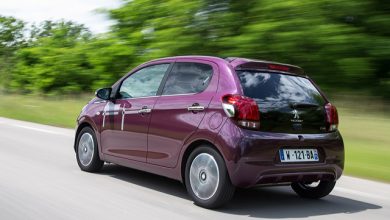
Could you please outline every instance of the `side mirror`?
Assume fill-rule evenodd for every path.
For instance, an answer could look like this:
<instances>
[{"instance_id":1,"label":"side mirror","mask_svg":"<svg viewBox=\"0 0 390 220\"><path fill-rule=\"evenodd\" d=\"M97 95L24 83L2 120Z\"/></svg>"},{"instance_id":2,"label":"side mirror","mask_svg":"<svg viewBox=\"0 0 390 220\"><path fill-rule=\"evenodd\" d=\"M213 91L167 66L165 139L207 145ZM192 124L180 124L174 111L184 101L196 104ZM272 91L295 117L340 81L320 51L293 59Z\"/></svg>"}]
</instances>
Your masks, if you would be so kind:
<instances>
[{"instance_id":1,"label":"side mirror","mask_svg":"<svg viewBox=\"0 0 390 220\"><path fill-rule=\"evenodd\" d=\"M97 90L96 91L95 93L96 97L97 97L104 100L109 100L110 98L111 93L112 89L113 88L101 88Z\"/></svg>"}]
</instances>

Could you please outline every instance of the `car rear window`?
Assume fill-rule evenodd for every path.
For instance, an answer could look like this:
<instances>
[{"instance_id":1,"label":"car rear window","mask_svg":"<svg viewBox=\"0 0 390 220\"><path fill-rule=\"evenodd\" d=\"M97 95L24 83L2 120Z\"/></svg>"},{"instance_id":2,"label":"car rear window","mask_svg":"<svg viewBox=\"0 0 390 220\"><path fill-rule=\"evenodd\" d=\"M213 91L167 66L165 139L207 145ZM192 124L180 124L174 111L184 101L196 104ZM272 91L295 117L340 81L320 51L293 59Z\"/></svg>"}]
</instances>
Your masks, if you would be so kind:
<instances>
[{"instance_id":1,"label":"car rear window","mask_svg":"<svg viewBox=\"0 0 390 220\"><path fill-rule=\"evenodd\" d=\"M303 77L278 73L273 73L250 71L237 71L244 93L244 95L255 99L260 105L260 103L269 110L270 110L274 107L278 108L293 104L301 104L324 105L325 101L320 93L311 82L311 81Z\"/></svg>"}]
</instances>

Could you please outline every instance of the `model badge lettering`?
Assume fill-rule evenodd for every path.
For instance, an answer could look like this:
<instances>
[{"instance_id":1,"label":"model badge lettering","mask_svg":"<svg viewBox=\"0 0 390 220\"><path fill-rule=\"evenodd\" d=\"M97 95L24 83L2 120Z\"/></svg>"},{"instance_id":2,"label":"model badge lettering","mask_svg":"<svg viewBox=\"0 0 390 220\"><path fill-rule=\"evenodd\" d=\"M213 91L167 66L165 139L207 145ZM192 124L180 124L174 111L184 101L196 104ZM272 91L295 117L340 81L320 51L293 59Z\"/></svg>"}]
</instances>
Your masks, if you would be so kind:
<instances>
[{"instance_id":1,"label":"model badge lettering","mask_svg":"<svg viewBox=\"0 0 390 220\"><path fill-rule=\"evenodd\" d=\"M293 115L293 119L291 119L291 122L300 123L304 121L302 120L301 120L297 110L295 109L291 112Z\"/></svg>"}]
</instances>

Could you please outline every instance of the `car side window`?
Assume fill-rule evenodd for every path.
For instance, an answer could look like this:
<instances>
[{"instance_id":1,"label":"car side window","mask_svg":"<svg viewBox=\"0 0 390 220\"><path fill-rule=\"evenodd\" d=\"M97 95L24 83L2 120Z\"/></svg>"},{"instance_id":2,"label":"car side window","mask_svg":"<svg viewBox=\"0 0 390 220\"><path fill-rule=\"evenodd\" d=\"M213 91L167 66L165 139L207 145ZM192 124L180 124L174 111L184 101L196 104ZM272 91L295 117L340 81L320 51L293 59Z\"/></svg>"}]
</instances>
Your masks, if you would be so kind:
<instances>
[{"instance_id":1,"label":"car side window","mask_svg":"<svg viewBox=\"0 0 390 220\"><path fill-rule=\"evenodd\" d=\"M204 91L207 87L212 77L213 69L211 65L201 63L183 62L175 63L168 77L163 90L162 95L186 94L191 93L198 93Z\"/></svg>"},{"instance_id":2,"label":"car side window","mask_svg":"<svg viewBox=\"0 0 390 220\"><path fill-rule=\"evenodd\" d=\"M118 98L132 98L152 96L156 95L161 82L170 64L158 64L156 65L150 66L143 68L132 74L122 82L122 84L119 90Z\"/></svg>"}]
</instances>

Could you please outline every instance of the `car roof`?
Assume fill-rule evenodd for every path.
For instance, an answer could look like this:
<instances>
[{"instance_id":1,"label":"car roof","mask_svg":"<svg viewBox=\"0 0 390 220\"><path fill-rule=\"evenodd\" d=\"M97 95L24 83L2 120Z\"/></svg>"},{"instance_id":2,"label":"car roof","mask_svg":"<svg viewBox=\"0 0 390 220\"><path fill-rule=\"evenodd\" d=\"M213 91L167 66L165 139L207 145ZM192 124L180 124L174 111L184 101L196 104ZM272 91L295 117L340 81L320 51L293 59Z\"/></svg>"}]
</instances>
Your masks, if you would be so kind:
<instances>
[{"instance_id":1,"label":"car roof","mask_svg":"<svg viewBox=\"0 0 390 220\"><path fill-rule=\"evenodd\" d=\"M204 60L217 62L221 62L221 61L225 62L227 61L222 58L214 56L210 56L196 55L185 55L183 56L177 56L167 57L155 59L149 62L159 61L168 60L176 59L174 60L187 59L193 59Z\"/></svg>"},{"instance_id":2,"label":"car roof","mask_svg":"<svg viewBox=\"0 0 390 220\"><path fill-rule=\"evenodd\" d=\"M214 56L192 55L186 55L184 56L175 56L156 59L152 60L146 63L148 63L157 61L170 60L191 59L204 60L214 62L220 64L224 63L226 64L230 64L233 69L237 69L245 64L258 63L269 64L285 66L289 67L295 70L294 73L300 75L305 73L301 67L289 64L282 63L258 59L254 59L238 57L231 57L223 58Z\"/></svg>"}]
</instances>

